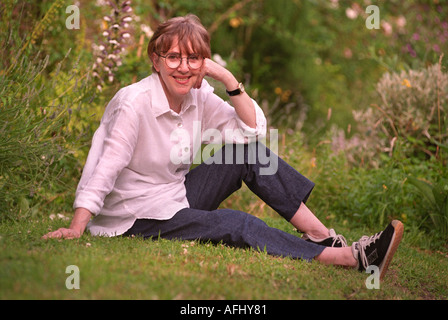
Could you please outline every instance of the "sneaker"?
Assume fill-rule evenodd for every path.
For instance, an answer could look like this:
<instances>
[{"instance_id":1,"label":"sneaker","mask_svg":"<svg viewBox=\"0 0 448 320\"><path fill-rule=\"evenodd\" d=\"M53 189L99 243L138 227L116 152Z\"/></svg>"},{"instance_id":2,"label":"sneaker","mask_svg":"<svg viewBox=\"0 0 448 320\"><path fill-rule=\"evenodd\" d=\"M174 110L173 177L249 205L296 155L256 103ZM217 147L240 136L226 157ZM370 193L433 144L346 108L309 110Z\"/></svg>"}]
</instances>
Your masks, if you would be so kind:
<instances>
[{"instance_id":1,"label":"sneaker","mask_svg":"<svg viewBox=\"0 0 448 320\"><path fill-rule=\"evenodd\" d=\"M337 235L334 229L329 229L329 237L325 238L318 239L306 234L302 237L304 240L320 245L328 247L348 247L347 242L345 238L341 235Z\"/></svg>"},{"instance_id":2,"label":"sneaker","mask_svg":"<svg viewBox=\"0 0 448 320\"><path fill-rule=\"evenodd\" d=\"M397 220L393 220L386 228L386 229L370 237L364 236L357 242L353 243L352 248L353 255L358 261L358 271L365 271L370 265L374 265L378 267L380 272L380 280L382 280L402 238L404 228L402 223Z\"/></svg>"}]
</instances>

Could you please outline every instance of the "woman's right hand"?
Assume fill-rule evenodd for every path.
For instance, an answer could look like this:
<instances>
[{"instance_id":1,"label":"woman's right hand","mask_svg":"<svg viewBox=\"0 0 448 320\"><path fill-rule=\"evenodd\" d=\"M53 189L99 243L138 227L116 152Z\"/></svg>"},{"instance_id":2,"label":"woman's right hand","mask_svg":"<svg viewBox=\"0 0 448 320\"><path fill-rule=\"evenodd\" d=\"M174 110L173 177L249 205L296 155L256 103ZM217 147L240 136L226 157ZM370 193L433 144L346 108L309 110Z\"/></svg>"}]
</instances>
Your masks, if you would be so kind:
<instances>
[{"instance_id":1,"label":"woman's right hand","mask_svg":"<svg viewBox=\"0 0 448 320\"><path fill-rule=\"evenodd\" d=\"M52 239L50 238L59 239L71 239L80 238L81 234L77 231L73 229L67 228L59 228L58 230L50 232L43 236L42 235L42 239Z\"/></svg>"},{"instance_id":2,"label":"woman's right hand","mask_svg":"<svg viewBox=\"0 0 448 320\"><path fill-rule=\"evenodd\" d=\"M76 208L75 213L73 219L69 228L59 228L58 230L50 232L41 237L43 239L49 239L53 238L58 239L71 239L80 238L84 231L92 215L90 211L84 208Z\"/></svg>"}]
</instances>

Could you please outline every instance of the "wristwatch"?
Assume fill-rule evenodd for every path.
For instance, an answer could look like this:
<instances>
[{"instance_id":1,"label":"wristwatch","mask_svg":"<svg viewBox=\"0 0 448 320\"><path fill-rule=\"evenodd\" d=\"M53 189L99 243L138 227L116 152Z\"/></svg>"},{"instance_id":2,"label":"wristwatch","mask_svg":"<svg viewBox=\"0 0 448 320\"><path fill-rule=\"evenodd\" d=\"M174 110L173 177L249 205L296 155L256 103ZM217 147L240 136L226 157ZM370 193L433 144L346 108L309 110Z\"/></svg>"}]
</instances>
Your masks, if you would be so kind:
<instances>
[{"instance_id":1,"label":"wristwatch","mask_svg":"<svg viewBox=\"0 0 448 320\"><path fill-rule=\"evenodd\" d=\"M236 96L240 94L245 92L244 84L240 83L239 82L238 87L236 90L230 91L226 90L226 93L230 96Z\"/></svg>"}]
</instances>

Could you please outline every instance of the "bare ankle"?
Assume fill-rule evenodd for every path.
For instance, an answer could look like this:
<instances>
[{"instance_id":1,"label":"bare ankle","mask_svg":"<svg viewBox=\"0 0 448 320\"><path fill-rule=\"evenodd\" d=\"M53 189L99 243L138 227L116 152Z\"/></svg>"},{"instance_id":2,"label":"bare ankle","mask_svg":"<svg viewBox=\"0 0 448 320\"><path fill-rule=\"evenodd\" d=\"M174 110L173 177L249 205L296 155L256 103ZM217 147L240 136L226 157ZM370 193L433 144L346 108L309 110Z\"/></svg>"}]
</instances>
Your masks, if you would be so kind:
<instances>
[{"instance_id":1,"label":"bare ankle","mask_svg":"<svg viewBox=\"0 0 448 320\"><path fill-rule=\"evenodd\" d=\"M339 265L349 267L357 267L358 261L353 257L352 251L350 247L336 248L326 247L322 253L315 258L317 260L325 264L335 265Z\"/></svg>"},{"instance_id":2,"label":"bare ankle","mask_svg":"<svg viewBox=\"0 0 448 320\"><path fill-rule=\"evenodd\" d=\"M311 239L324 239L329 237L330 235L329 230L325 228L325 229L316 230L312 230L305 232Z\"/></svg>"}]
</instances>

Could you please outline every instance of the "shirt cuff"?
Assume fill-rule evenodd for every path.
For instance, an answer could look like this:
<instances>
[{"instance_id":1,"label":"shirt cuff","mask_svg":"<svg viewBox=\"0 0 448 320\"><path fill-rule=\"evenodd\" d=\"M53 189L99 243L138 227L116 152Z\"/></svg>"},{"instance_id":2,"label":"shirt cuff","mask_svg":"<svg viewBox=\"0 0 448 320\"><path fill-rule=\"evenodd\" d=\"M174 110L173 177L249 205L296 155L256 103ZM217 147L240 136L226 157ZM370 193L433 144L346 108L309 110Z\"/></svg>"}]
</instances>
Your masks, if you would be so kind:
<instances>
[{"instance_id":1,"label":"shirt cuff","mask_svg":"<svg viewBox=\"0 0 448 320\"><path fill-rule=\"evenodd\" d=\"M267 121L263 111L260 107L255 100L251 99L255 108L256 116L256 127L252 128L249 126L237 116L237 120L239 127L243 130L244 134L245 137L250 138L255 138L259 139L265 137L267 132Z\"/></svg>"}]
</instances>

